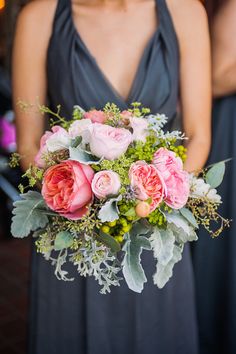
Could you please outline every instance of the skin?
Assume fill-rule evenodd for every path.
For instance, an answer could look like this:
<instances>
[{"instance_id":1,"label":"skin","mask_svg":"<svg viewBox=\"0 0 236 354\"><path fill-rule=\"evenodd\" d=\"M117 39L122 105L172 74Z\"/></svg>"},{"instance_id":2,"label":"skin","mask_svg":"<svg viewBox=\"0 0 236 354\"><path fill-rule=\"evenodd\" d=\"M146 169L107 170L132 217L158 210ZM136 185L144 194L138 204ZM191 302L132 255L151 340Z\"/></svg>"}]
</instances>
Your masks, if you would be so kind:
<instances>
[{"instance_id":1,"label":"skin","mask_svg":"<svg viewBox=\"0 0 236 354\"><path fill-rule=\"evenodd\" d=\"M128 96L141 56L148 41L155 31L158 24L155 11L155 5L153 0L108 0L104 1L94 0L72 0L74 25L91 53L96 59L101 70L118 93L125 98ZM188 151L188 156L185 167L188 171L197 171L203 167L209 153L211 136L210 132L211 88L210 48L206 13L201 3L197 0L166 0L173 20L179 43L181 63L180 68L180 81L181 101L184 130L189 139L187 143ZM56 4L56 0L35 0L24 8L18 19L13 56L13 92L15 105L19 153L24 156L22 160L22 166L25 170L32 161L38 150L40 138L44 129L44 121L39 113L35 112L27 113L23 112L17 104L19 98L26 102L35 102L36 96L41 104L46 102L46 90L47 84L46 69L46 54L51 33ZM93 30L99 26L99 32ZM125 60L119 59L125 56Z\"/></svg>"},{"instance_id":2,"label":"skin","mask_svg":"<svg viewBox=\"0 0 236 354\"><path fill-rule=\"evenodd\" d=\"M212 57L213 66L212 64L213 78L213 92L214 96L222 96L232 94L236 92L236 40L235 42L236 34L236 0L226 0L220 8L213 20L212 27L212 50L213 54Z\"/></svg>"}]
</instances>

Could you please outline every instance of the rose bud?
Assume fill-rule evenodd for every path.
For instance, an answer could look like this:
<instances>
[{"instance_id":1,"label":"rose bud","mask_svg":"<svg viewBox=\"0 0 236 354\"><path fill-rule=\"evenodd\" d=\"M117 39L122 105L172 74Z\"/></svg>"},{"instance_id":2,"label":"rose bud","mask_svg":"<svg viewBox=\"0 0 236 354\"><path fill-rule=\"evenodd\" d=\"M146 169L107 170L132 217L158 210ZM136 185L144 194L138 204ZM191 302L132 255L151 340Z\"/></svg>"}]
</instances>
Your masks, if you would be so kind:
<instances>
[{"instance_id":1,"label":"rose bud","mask_svg":"<svg viewBox=\"0 0 236 354\"><path fill-rule=\"evenodd\" d=\"M135 209L135 211L137 215L138 216L142 218L144 218L148 216L150 212L151 209L149 204L146 202L142 201L138 203Z\"/></svg>"}]
</instances>

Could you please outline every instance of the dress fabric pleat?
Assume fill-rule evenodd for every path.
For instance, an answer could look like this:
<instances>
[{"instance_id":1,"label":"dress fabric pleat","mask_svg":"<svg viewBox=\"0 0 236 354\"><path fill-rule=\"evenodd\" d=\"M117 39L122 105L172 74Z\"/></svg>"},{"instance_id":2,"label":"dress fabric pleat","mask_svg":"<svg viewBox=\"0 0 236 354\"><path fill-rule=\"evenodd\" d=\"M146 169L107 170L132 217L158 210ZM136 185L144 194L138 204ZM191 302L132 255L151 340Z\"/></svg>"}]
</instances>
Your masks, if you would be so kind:
<instances>
[{"instance_id":1,"label":"dress fabric pleat","mask_svg":"<svg viewBox=\"0 0 236 354\"><path fill-rule=\"evenodd\" d=\"M164 289L160 290L153 285L152 276L155 270L155 264L151 253L143 252L142 261L148 280L142 295L131 292L123 280L120 287L113 288L111 294L103 295L99 294L99 287L93 278L86 279L79 277L71 264L65 268L75 278L75 282L65 282L57 280L52 266L33 250L32 263L30 347L29 354L190 354L198 354L198 348L193 278L192 266L189 247L186 247L182 261L175 267L173 278ZM159 21L159 26L144 51L129 97L126 103L115 91L101 72L95 60L89 52L74 26L70 1L66 0L59 0L55 16L52 35L49 44L47 60L48 84L48 96L51 108L55 110L59 103L63 108L63 115L69 119L74 105L78 104L86 110L92 107L99 109L109 102L114 102L122 109L127 109L131 102L138 101L151 108L152 113L165 113L169 118L168 128L170 128L176 115L179 92L179 48L173 24L165 0L155 0Z\"/></svg>"}]
</instances>

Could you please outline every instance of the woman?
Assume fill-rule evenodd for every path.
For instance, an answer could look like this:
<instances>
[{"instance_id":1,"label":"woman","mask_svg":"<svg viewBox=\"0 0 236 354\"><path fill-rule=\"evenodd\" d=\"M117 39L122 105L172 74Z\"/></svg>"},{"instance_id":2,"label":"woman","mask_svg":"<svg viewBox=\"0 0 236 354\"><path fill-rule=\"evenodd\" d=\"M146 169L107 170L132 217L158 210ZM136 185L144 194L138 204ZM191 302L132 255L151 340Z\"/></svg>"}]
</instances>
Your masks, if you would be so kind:
<instances>
[{"instance_id":1,"label":"woman","mask_svg":"<svg viewBox=\"0 0 236 354\"><path fill-rule=\"evenodd\" d=\"M219 190L222 196L223 202L220 213L225 217L233 220L230 228L225 230L219 238L213 241L209 237L204 231L200 232L198 243L194 244L194 267L196 276L197 306L199 318L200 342L201 354L232 354L236 353L236 260L235 256L236 242L236 196L235 182L236 178L236 166L235 162L236 152L235 140L236 136L236 43L235 39L236 33L236 0L213 1L206 1L213 15L211 23L213 58L213 91L215 98L213 112L213 144L209 160L209 164L230 158L234 158L226 165L226 176Z\"/></svg>"},{"instance_id":2,"label":"woman","mask_svg":"<svg viewBox=\"0 0 236 354\"><path fill-rule=\"evenodd\" d=\"M189 157L186 163L186 170L196 170L204 166L210 146L210 56L207 20L203 7L198 0L106 0L74 0L37 0L27 6L19 17L15 40L13 73L14 99L16 104L18 97L27 102L34 102L37 96L41 103L46 102L54 109L59 102L62 106L64 115L69 117L75 103L86 109L92 107L101 108L109 101L117 104L122 110L127 108L132 101L140 101L154 112L164 113L169 116L169 129L176 114L180 86L184 130L188 136ZM130 354L153 353L168 354L194 354L198 353L192 271L189 251L187 247L182 261L177 265L173 279L161 292L153 285L150 278L154 271L154 265L145 253L142 259L149 281L142 294L138 295L129 291L124 284L107 296L98 294L98 287L92 279L77 278L74 282L66 283L56 280L52 267L37 255L33 256L30 350L31 354L107 354L116 353ZM25 169L33 160L38 148L39 140L44 128L44 121L39 114L30 115L23 112L16 106L19 151L24 157L22 164Z\"/></svg>"}]
</instances>

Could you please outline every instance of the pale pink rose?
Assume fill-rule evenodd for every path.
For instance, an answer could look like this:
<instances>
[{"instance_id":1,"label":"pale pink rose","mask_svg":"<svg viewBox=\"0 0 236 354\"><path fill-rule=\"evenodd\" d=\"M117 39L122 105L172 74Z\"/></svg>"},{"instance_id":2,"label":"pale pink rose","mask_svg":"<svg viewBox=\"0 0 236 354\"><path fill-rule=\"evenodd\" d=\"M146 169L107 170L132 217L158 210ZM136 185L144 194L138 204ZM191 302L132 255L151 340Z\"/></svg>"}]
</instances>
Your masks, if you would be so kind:
<instances>
[{"instance_id":1,"label":"pale pink rose","mask_svg":"<svg viewBox=\"0 0 236 354\"><path fill-rule=\"evenodd\" d=\"M153 163L156 167L162 176L166 185L166 193L165 200L166 204L175 209L179 209L185 206L187 202L189 195L190 191L189 180L189 174L183 170L183 163L181 159L177 157L175 153L168 150L164 148L161 148L154 154Z\"/></svg>"},{"instance_id":2,"label":"pale pink rose","mask_svg":"<svg viewBox=\"0 0 236 354\"><path fill-rule=\"evenodd\" d=\"M103 170L95 174L95 175L92 181L92 190L96 197L100 199L105 198L108 196L113 195L117 195L120 189L121 185L120 178L118 174L112 171L107 170Z\"/></svg>"},{"instance_id":3,"label":"pale pink rose","mask_svg":"<svg viewBox=\"0 0 236 354\"><path fill-rule=\"evenodd\" d=\"M95 109L88 112L84 113L84 116L82 116L86 119L90 119L93 123L97 123L104 124L107 119L107 118L106 114L103 111L99 110L95 110Z\"/></svg>"},{"instance_id":4,"label":"pale pink rose","mask_svg":"<svg viewBox=\"0 0 236 354\"><path fill-rule=\"evenodd\" d=\"M130 122L130 125L133 130L133 140L136 141L146 142L146 138L148 134L148 124L147 120L143 118L131 117L129 118Z\"/></svg>"},{"instance_id":5,"label":"pale pink rose","mask_svg":"<svg viewBox=\"0 0 236 354\"><path fill-rule=\"evenodd\" d=\"M74 139L75 138L79 136L83 136L85 132L90 130L92 126L92 123L90 119L80 119L82 120L77 120L72 123L69 128L69 133L70 137Z\"/></svg>"},{"instance_id":6,"label":"pale pink rose","mask_svg":"<svg viewBox=\"0 0 236 354\"><path fill-rule=\"evenodd\" d=\"M129 172L129 177L131 185L135 192L137 199L145 201L151 198L152 202L151 203L151 211L155 210L162 201L164 196L165 190L165 184L162 177L154 165L150 164L150 165L143 161L139 161L131 165Z\"/></svg>"},{"instance_id":7,"label":"pale pink rose","mask_svg":"<svg viewBox=\"0 0 236 354\"><path fill-rule=\"evenodd\" d=\"M84 165L76 161L69 160L60 163L60 164L50 167L46 172L43 179L42 195L48 207L66 218L73 220L81 219L88 211L88 206L91 202L93 198L93 192L92 194L91 184L94 174L93 170L90 166Z\"/></svg>"},{"instance_id":8,"label":"pale pink rose","mask_svg":"<svg viewBox=\"0 0 236 354\"><path fill-rule=\"evenodd\" d=\"M102 157L109 160L114 160L118 158L125 153L128 147L132 141L132 135L127 129L121 128L116 128L106 125L95 123L93 126L93 130L90 137L90 149L93 154L98 157Z\"/></svg>"},{"instance_id":9,"label":"pale pink rose","mask_svg":"<svg viewBox=\"0 0 236 354\"><path fill-rule=\"evenodd\" d=\"M128 119L132 117L133 115L133 113L127 110L125 110L121 112L121 117L123 118L127 118Z\"/></svg>"},{"instance_id":10,"label":"pale pink rose","mask_svg":"<svg viewBox=\"0 0 236 354\"><path fill-rule=\"evenodd\" d=\"M53 133L48 131L46 131L44 135L41 137L40 144L40 148L36 156L35 157L34 162L35 160L35 165L40 168L44 168L46 164L44 158L44 157L48 152L47 145L46 147L46 142L48 139Z\"/></svg>"},{"instance_id":11,"label":"pale pink rose","mask_svg":"<svg viewBox=\"0 0 236 354\"><path fill-rule=\"evenodd\" d=\"M67 131L63 128L59 126L54 126L52 129L52 133L54 133L50 135L46 141L46 145L49 152L53 152L64 149L68 149L71 143L71 139Z\"/></svg>"}]
</instances>

